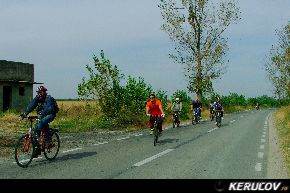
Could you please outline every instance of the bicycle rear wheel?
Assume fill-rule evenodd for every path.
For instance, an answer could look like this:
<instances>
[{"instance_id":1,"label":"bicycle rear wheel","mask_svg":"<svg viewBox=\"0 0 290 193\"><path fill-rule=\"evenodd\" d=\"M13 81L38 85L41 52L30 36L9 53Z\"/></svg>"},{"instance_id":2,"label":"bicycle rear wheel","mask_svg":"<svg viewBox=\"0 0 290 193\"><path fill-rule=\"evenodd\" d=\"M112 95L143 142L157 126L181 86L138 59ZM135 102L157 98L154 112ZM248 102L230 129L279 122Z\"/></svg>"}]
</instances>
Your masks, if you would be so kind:
<instances>
[{"instance_id":1,"label":"bicycle rear wheel","mask_svg":"<svg viewBox=\"0 0 290 193\"><path fill-rule=\"evenodd\" d=\"M60 146L60 139L58 133L54 131L52 131L52 136L51 143L47 145L45 143L44 155L47 160L51 161L55 159L58 154Z\"/></svg>"},{"instance_id":2,"label":"bicycle rear wheel","mask_svg":"<svg viewBox=\"0 0 290 193\"><path fill-rule=\"evenodd\" d=\"M217 126L220 127L221 127L221 118L220 113L217 117Z\"/></svg>"},{"instance_id":3,"label":"bicycle rear wheel","mask_svg":"<svg viewBox=\"0 0 290 193\"><path fill-rule=\"evenodd\" d=\"M157 128L154 128L153 137L154 135L154 145L155 147L158 140L158 137Z\"/></svg>"},{"instance_id":4,"label":"bicycle rear wheel","mask_svg":"<svg viewBox=\"0 0 290 193\"><path fill-rule=\"evenodd\" d=\"M17 142L16 146L15 147L15 158L17 165L24 168L28 166L31 162L33 158L33 156L35 152L35 146L32 141L32 137L31 139L28 134L21 136Z\"/></svg>"}]
</instances>

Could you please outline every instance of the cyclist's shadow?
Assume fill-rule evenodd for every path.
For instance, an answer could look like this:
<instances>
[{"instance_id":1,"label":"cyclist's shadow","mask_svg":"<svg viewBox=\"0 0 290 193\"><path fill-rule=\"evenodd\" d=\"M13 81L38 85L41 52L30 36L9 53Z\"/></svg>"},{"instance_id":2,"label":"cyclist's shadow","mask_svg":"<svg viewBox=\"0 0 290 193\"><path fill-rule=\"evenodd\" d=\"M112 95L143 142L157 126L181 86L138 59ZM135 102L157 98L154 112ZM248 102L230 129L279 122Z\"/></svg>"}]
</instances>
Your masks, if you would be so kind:
<instances>
[{"instance_id":1,"label":"cyclist's shadow","mask_svg":"<svg viewBox=\"0 0 290 193\"><path fill-rule=\"evenodd\" d=\"M176 143L180 140L179 139L171 138L167 138L165 139L159 138L157 144L162 145L164 145L170 143Z\"/></svg>"},{"instance_id":2,"label":"cyclist's shadow","mask_svg":"<svg viewBox=\"0 0 290 193\"><path fill-rule=\"evenodd\" d=\"M55 160L51 161L46 160L43 154L42 155L41 154L42 158L41 160L35 160L33 165L33 161L31 165L32 167L36 166L48 164L53 163L63 162L69 160L76 159L80 159L96 155L98 153L96 152L90 151L92 152L87 152L71 153L67 154L63 155L63 154L57 156Z\"/></svg>"}]
</instances>

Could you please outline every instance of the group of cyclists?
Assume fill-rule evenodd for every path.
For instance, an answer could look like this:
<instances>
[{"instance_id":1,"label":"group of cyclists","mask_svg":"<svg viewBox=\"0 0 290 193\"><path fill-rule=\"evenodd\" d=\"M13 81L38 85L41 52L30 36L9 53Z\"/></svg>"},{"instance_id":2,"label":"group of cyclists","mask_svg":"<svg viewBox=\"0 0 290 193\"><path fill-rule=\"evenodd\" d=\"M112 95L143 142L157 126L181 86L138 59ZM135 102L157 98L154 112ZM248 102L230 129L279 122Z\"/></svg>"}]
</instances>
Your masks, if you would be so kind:
<instances>
[{"instance_id":1,"label":"group of cyclists","mask_svg":"<svg viewBox=\"0 0 290 193\"><path fill-rule=\"evenodd\" d=\"M161 135L162 131L162 121L165 116L165 114L162 107L162 102L154 96L156 95L154 94L150 94L149 99L146 103L146 115L150 117L153 116L159 116L160 120L157 125L157 128ZM223 118L224 107L220 97L218 96L216 101L212 102L209 107L209 111L215 114L216 111L221 111L221 116L222 120ZM176 98L171 108L173 116L177 114L177 126L178 124L179 126L180 122L179 116L182 110L182 103L179 98ZM193 115L196 111L198 115L201 120L202 104L201 100L197 98L191 103L190 108L193 113ZM153 122L150 118L148 124L148 125L150 129L150 134L152 134L153 128Z\"/></svg>"},{"instance_id":2,"label":"group of cyclists","mask_svg":"<svg viewBox=\"0 0 290 193\"><path fill-rule=\"evenodd\" d=\"M38 135L40 135L41 129L43 127L46 131L46 141L48 145L51 140L51 136L49 131L49 125L48 124L54 120L58 111L58 107L54 98L47 94L47 90L44 86L40 86L37 91L36 90L37 94L31 102L26 109L23 114L20 115L21 119L28 116L29 113L36 109L37 113L40 117L40 121L36 123L35 127ZM159 116L160 120L157 124L157 128L161 136L162 132L162 125L165 114L163 109L161 100L157 99L154 93L149 95L149 99L146 103L146 115L150 117L153 116ZM179 127L180 121L179 117L183 107L181 102L179 98L176 98L171 108L172 112L177 115L177 123ZM190 108L192 112L197 112L199 117L201 118L202 106L202 102L198 98L191 103ZM210 104L209 111L214 110L212 111L219 110L224 111L222 102L219 96L216 101ZM153 120L149 119L148 125L151 131L150 134L152 134L153 128ZM223 113L221 115L223 118Z\"/></svg>"}]
</instances>

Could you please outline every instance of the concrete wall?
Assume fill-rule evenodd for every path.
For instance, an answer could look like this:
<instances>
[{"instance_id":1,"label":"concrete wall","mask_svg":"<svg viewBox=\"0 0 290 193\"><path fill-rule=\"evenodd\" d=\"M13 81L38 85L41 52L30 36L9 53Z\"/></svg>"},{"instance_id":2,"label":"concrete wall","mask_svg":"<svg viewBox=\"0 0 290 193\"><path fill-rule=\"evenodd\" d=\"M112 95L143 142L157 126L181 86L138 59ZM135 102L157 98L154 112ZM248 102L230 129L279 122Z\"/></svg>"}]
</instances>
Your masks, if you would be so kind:
<instances>
[{"instance_id":1,"label":"concrete wall","mask_svg":"<svg viewBox=\"0 0 290 193\"><path fill-rule=\"evenodd\" d=\"M6 60L0 60L0 111L3 111L3 99L4 101L3 94L3 87L6 86L11 86L11 99L10 108L22 111L24 110L32 99L33 97L33 93L34 71L34 65L25 63L5 61ZM25 95L21 96L19 91L20 87L24 87L24 94ZM27 81L25 82L18 82L20 81Z\"/></svg>"}]
</instances>

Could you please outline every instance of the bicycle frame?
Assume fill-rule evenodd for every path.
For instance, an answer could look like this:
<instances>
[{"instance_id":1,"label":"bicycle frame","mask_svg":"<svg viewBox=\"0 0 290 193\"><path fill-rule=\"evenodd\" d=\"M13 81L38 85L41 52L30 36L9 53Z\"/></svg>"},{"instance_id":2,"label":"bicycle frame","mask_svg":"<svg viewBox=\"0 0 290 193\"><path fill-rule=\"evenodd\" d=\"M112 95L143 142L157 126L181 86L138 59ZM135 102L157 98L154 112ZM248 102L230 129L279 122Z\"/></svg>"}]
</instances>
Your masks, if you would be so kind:
<instances>
[{"instance_id":1,"label":"bicycle frame","mask_svg":"<svg viewBox=\"0 0 290 193\"><path fill-rule=\"evenodd\" d=\"M158 119L160 119L160 117L156 116L152 116L151 114L150 119L151 120L153 121L153 137L154 145L155 147L158 140L159 134L158 128L157 130Z\"/></svg>"},{"instance_id":2,"label":"bicycle frame","mask_svg":"<svg viewBox=\"0 0 290 193\"><path fill-rule=\"evenodd\" d=\"M44 142L46 134L46 132L44 128L41 128L41 139L39 142L37 136L35 134L35 128L33 126L34 121L33 121L35 118L35 121L39 121L40 119L36 116L32 116L28 118L30 122L30 126L28 134L29 136L30 142L31 140L31 138L35 142L37 146L41 148L41 151L44 151L44 144L45 144Z\"/></svg>"},{"instance_id":3,"label":"bicycle frame","mask_svg":"<svg viewBox=\"0 0 290 193\"><path fill-rule=\"evenodd\" d=\"M173 127L174 129L176 124L178 128L179 126L180 121L179 118L179 112L174 111L172 114L173 118L172 116L173 120Z\"/></svg>"}]
</instances>

